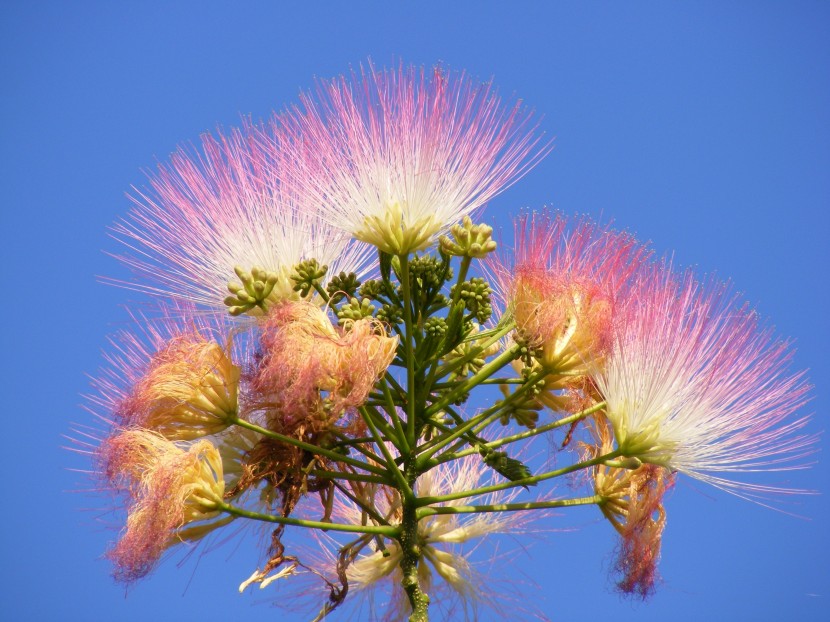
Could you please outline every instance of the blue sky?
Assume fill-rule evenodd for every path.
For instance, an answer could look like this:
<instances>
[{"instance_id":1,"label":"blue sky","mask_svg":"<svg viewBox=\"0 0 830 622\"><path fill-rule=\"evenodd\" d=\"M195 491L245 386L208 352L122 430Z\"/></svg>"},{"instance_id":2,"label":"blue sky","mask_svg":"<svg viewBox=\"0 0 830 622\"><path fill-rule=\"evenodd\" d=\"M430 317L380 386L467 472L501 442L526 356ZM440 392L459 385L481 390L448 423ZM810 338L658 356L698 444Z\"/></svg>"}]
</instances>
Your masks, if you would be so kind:
<instances>
[{"instance_id":1,"label":"blue sky","mask_svg":"<svg viewBox=\"0 0 830 622\"><path fill-rule=\"evenodd\" d=\"M796 346L795 367L808 368L815 391L806 412L815 413L810 432L825 430L830 382L827 273L830 226L830 6L822 2L579 3L475 2L316 3L309 7L272 3L8 2L0 10L2 232L2 269L6 292L2 336L7 448L1 453L9 497L0 516L4 577L0 585L0 607L11 620L226 620L280 615L268 605L280 592L239 595L235 589L258 563L255 538L201 556L173 557L128 593L112 580L102 553L115 534L98 520L101 498L71 491L87 485L71 468L84 468L84 461L61 448L72 423L90 421L77 404L100 360L105 336L126 320L123 308L138 296L98 283L96 275L119 275L121 268L101 250L116 250L106 228L128 211L127 189L144 183L142 172L203 131L236 125L241 115L263 116L292 103L316 76L336 76L370 57L381 66L397 60L427 65L439 62L495 82L505 96L517 95L543 116L542 127L556 142L551 156L488 207L487 219L504 228L519 208L544 206L610 218L684 265L732 279L737 289ZM750 504L684 479L669 498L659 593L644 604L619 598L608 577L615 537L594 508L552 517L512 562L511 571L542 588L527 587L528 598L551 620L570 620L610 616L617 620L820 620L830 605L828 466L820 453L811 471L768 476L767 481L823 491L785 506L805 520Z\"/></svg>"}]
</instances>

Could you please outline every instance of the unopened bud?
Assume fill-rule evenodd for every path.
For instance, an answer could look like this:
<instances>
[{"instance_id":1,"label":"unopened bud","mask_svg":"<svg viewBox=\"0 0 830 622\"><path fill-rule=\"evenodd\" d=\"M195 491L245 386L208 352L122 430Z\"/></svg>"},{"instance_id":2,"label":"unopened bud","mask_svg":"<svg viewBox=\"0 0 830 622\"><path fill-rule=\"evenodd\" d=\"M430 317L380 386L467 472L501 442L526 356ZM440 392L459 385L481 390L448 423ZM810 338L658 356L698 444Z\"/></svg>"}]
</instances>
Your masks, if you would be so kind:
<instances>
[{"instance_id":1,"label":"unopened bud","mask_svg":"<svg viewBox=\"0 0 830 622\"><path fill-rule=\"evenodd\" d=\"M474 258L480 258L496 249L496 242L491 239L493 228L486 224L474 225L469 216L464 216L462 222L451 227L452 238L446 235L440 236L440 245L441 251L448 255L463 256Z\"/></svg>"}]
</instances>

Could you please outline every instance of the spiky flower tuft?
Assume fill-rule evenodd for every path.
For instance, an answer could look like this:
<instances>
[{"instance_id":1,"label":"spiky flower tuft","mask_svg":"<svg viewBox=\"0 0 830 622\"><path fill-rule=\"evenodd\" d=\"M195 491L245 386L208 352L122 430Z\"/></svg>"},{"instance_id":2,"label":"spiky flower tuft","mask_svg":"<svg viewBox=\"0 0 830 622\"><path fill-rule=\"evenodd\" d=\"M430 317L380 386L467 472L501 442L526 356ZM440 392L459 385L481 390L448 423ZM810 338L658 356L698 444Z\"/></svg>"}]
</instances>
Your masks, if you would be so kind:
<instances>
[{"instance_id":1,"label":"spiky flower tuft","mask_svg":"<svg viewBox=\"0 0 830 622\"><path fill-rule=\"evenodd\" d=\"M282 137L250 124L227 134L203 135L201 152L182 148L174 153L169 164L160 164L156 173L149 175L150 189L134 193L135 207L127 220L113 227L117 238L135 251L119 258L137 274L137 282L126 284L129 288L223 310L227 304L235 314L261 315L270 303L298 297L290 278L293 267L303 259L314 258L331 268L329 274L356 272L358 276L366 274L370 248L349 240L348 236L325 223L288 180L287 167L296 172L302 159Z\"/></svg>"},{"instance_id":2,"label":"spiky flower tuft","mask_svg":"<svg viewBox=\"0 0 830 622\"><path fill-rule=\"evenodd\" d=\"M796 434L807 419L790 417L806 401L809 388L801 373L791 374L787 368L793 352L787 343L774 340L771 329L761 326L756 315L738 301L726 285L711 280L699 284L690 273L676 278L668 266L660 266L641 276L633 296L638 304L626 323L617 327L613 348L603 367L599 367L593 377L603 399L621 453L690 475L730 491L750 496L783 490L757 484L737 482L714 474L799 468L798 461L811 451L815 438Z\"/></svg>"},{"instance_id":3,"label":"spiky flower tuft","mask_svg":"<svg viewBox=\"0 0 830 622\"><path fill-rule=\"evenodd\" d=\"M490 84L477 85L466 75L450 74L437 68L430 74L410 66L380 71L370 64L366 71L317 84L316 98L310 94L302 96L302 106L277 119L306 143L314 175L305 175L300 182L308 203L321 205L323 217L339 228L389 254L405 254L426 248L436 235L480 207L519 178L545 154L547 147L540 148L528 113L517 104L505 108Z\"/></svg>"},{"instance_id":4,"label":"spiky flower tuft","mask_svg":"<svg viewBox=\"0 0 830 622\"><path fill-rule=\"evenodd\" d=\"M156 431L171 440L191 440L219 432L228 427L237 414L240 370L232 361L232 339L223 322L216 322L194 315L191 307L163 308L163 316L151 319L135 317L143 326L141 330L123 330L110 339L115 353L106 354L108 365L93 383L97 393L89 398L99 416L122 427L141 427Z\"/></svg>"},{"instance_id":5,"label":"spiky flower tuft","mask_svg":"<svg viewBox=\"0 0 830 622\"><path fill-rule=\"evenodd\" d=\"M539 399L555 410L567 409L575 400L558 394L583 386L587 371L601 363L611 346L614 325L620 316L632 279L650 254L632 235L596 224L585 218L570 219L560 214L534 213L518 217L515 223L515 251L489 257L488 270L492 274L496 298L506 313L512 314L516 324L516 340L528 346L535 366L539 366L547 372Z\"/></svg>"},{"instance_id":6,"label":"spiky flower tuft","mask_svg":"<svg viewBox=\"0 0 830 622\"><path fill-rule=\"evenodd\" d=\"M366 400L373 385L388 367L395 355L399 339L387 336L381 323L371 319L347 320L342 328L335 328L323 310L308 302L285 302L275 307L264 321L262 333L263 357L253 381L254 389L268 402L274 406L272 425L288 434L302 427L308 432L326 429L348 410L359 406Z\"/></svg>"}]
</instances>

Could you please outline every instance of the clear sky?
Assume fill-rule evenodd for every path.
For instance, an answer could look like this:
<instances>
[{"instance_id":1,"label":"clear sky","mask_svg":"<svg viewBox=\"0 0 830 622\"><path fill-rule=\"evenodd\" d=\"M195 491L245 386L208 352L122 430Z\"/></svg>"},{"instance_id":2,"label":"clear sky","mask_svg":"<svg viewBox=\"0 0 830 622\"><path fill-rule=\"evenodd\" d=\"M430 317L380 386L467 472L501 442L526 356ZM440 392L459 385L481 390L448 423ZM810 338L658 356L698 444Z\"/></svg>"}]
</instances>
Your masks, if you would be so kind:
<instances>
[{"instance_id":1,"label":"clear sky","mask_svg":"<svg viewBox=\"0 0 830 622\"><path fill-rule=\"evenodd\" d=\"M548 206L613 219L680 263L733 280L749 301L797 344L796 367L809 368L815 396L805 411L814 413L813 433L826 428L830 389L828 284L830 215L830 5L824 2L650 2L628 3L422 2L262 3L38 2L5 2L0 10L0 185L2 189L3 375L7 446L1 454L8 496L0 517L2 549L0 611L9 620L236 620L251 617L304 620L269 608L281 592L236 593L258 562L254 539L183 560L176 555L127 593L112 580L102 553L116 534L99 520L102 499L72 491L88 484L68 468L84 468L84 461L61 448L72 423L91 419L77 405L98 365L106 334L125 321L123 308L138 296L98 283L95 275L122 275L122 268L101 251L117 249L106 229L130 208L124 192L145 182L141 172L205 130L236 125L241 115L264 116L289 104L318 76L335 76L366 60L446 65L495 82L505 96L517 95L543 115L543 128L556 141L553 153L519 183L491 203L486 218L505 228L519 208ZM619 598L607 576L616 537L594 507L550 517L533 541L511 542L526 547L510 562L530 601L553 620L823 620L830 605L830 543L827 463L820 453L812 471L770 475L766 481L822 491L822 495L791 500L786 509L807 519L771 511L682 478L668 501L660 590L646 603Z\"/></svg>"}]
</instances>

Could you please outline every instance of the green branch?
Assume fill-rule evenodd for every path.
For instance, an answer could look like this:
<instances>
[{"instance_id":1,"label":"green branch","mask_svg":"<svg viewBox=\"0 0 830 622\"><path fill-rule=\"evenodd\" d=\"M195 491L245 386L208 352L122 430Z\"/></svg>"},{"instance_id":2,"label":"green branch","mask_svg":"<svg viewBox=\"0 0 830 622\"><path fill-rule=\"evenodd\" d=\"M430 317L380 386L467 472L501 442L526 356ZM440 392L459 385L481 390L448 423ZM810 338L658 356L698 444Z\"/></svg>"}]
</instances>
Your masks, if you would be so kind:
<instances>
[{"instance_id":1,"label":"green branch","mask_svg":"<svg viewBox=\"0 0 830 622\"><path fill-rule=\"evenodd\" d=\"M576 471L594 466L622 455L618 449L590 460L578 463L552 471L538 475L466 491L462 491L445 495L425 497L418 498L416 502L419 507L440 503L486 494L520 486L526 487L550 479Z\"/></svg>"},{"instance_id":2,"label":"green branch","mask_svg":"<svg viewBox=\"0 0 830 622\"><path fill-rule=\"evenodd\" d=\"M397 537L399 531L398 527L379 525L351 525L278 516L251 511L224 503L217 503L217 509L235 516L272 523L297 526L306 528L345 532L382 535L391 538Z\"/></svg>"},{"instance_id":3,"label":"green branch","mask_svg":"<svg viewBox=\"0 0 830 622\"><path fill-rule=\"evenodd\" d=\"M398 483L400 487L399 489L404 497L409 498L413 498L413 492L406 479L401 471L374 423L371 414L365 407L360 407L359 412L369 428L370 432L384 455L389 469L388 471Z\"/></svg>"},{"instance_id":4,"label":"green branch","mask_svg":"<svg viewBox=\"0 0 830 622\"><path fill-rule=\"evenodd\" d=\"M472 513L520 511L598 504L602 504L604 498L598 494L590 497L531 502L483 505L427 507L422 507L417 510L417 516L419 520L432 515L444 515Z\"/></svg>"},{"instance_id":5,"label":"green branch","mask_svg":"<svg viewBox=\"0 0 830 622\"><path fill-rule=\"evenodd\" d=\"M548 424L520 433L498 439L484 444L484 446L490 449L494 449L515 442L536 436L563 426L571 424L605 408L606 402L602 401L584 410L569 416L561 418ZM464 457L465 456L480 453L476 447L457 452L446 452L437 458L437 462L441 463Z\"/></svg>"},{"instance_id":6,"label":"green branch","mask_svg":"<svg viewBox=\"0 0 830 622\"><path fill-rule=\"evenodd\" d=\"M232 423L241 427L249 429L269 438L303 449L313 454L323 456L337 462L341 462L352 466L375 474L387 479L388 473L383 469L349 457L334 451L328 450L306 442L281 434L277 433L241 419L236 418Z\"/></svg>"},{"instance_id":7,"label":"green branch","mask_svg":"<svg viewBox=\"0 0 830 622\"><path fill-rule=\"evenodd\" d=\"M417 441L415 415L416 411L415 396L415 365L413 349L413 324L411 300L409 263L407 255L399 255L401 271L400 279L403 299L403 311L405 330L405 358L407 377L406 405L407 419L407 431L406 438L409 446L414 447Z\"/></svg>"},{"instance_id":8,"label":"green branch","mask_svg":"<svg viewBox=\"0 0 830 622\"><path fill-rule=\"evenodd\" d=\"M504 367L515 359L520 350L520 346L515 345L482 367L479 372L459 384L457 387L446 394L439 400L431 405L425 412L425 417L428 418L453 403L460 397Z\"/></svg>"}]
</instances>

